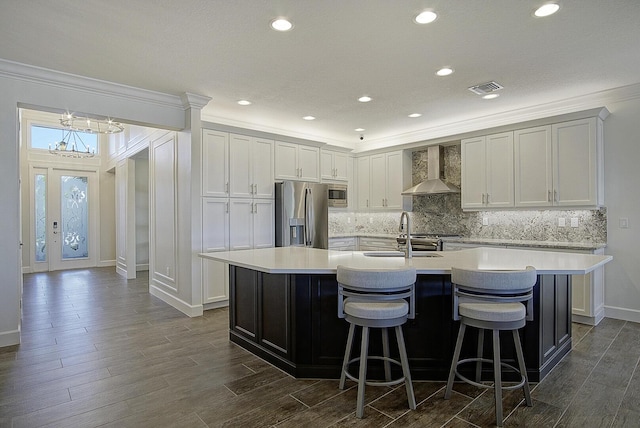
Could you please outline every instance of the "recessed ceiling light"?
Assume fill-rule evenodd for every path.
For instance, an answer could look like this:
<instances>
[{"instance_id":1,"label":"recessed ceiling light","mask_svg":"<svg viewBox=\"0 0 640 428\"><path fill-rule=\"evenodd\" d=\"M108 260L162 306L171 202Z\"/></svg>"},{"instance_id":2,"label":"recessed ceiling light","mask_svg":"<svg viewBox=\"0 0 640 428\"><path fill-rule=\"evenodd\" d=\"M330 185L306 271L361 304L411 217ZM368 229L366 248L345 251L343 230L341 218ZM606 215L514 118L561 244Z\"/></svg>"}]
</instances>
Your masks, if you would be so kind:
<instances>
[{"instance_id":1,"label":"recessed ceiling light","mask_svg":"<svg viewBox=\"0 0 640 428\"><path fill-rule=\"evenodd\" d=\"M416 118L422 116L422 114L418 113L411 113L413 114L409 114L408 117L412 118Z\"/></svg>"},{"instance_id":2,"label":"recessed ceiling light","mask_svg":"<svg viewBox=\"0 0 640 428\"><path fill-rule=\"evenodd\" d=\"M292 29L293 28L293 24L289 21L283 18L279 18L274 20L271 22L271 27L275 30L285 32L283 31L288 31Z\"/></svg>"},{"instance_id":3,"label":"recessed ceiling light","mask_svg":"<svg viewBox=\"0 0 640 428\"><path fill-rule=\"evenodd\" d=\"M482 96L482 98L487 100L491 99L495 99L495 98L499 97L499 94L493 93L491 94L489 94Z\"/></svg>"},{"instance_id":4,"label":"recessed ceiling light","mask_svg":"<svg viewBox=\"0 0 640 428\"><path fill-rule=\"evenodd\" d=\"M435 73L438 76L446 76L451 75L454 71L452 68L448 67L443 67Z\"/></svg>"},{"instance_id":5,"label":"recessed ceiling light","mask_svg":"<svg viewBox=\"0 0 640 428\"><path fill-rule=\"evenodd\" d=\"M357 128L353 130L357 132L362 132L366 130L363 128Z\"/></svg>"},{"instance_id":6,"label":"recessed ceiling light","mask_svg":"<svg viewBox=\"0 0 640 428\"><path fill-rule=\"evenodd\" d=\"M313 116L308 115L303 117L304 120L311 121L317 119Z\"/></svg>"},{"instance_id":7,"label":"recessed ceiling light","mask_svg":"<svg viewBox=\"0 0 640 428\"><path fill-rule=\"evenodd\" d=\"M367 103L365 102L369 102L373 99L371 97L367 96L362 96L357 100L360 102Z\"/></svg>"},{"instance_id":8,"label":"recessed ceiling light","mask_svg":"<svg viewBox=\"0 0 640 428\"><path fill-rule=\"evenodd\" d=\"M421 24L427 24L432 22L436 20L437 16L435 12L428 10L417 15L414 19L416 23Z\"/></svg>"},{"instance_id":9,"label":"recessed ceiling light","mask_svg":"<svg viewBox=\"0 0 640 428\"><path fill-rule=\"evenodd\" d=\"M534 16L539 17L545 17L553 14L557 12L560 8L559 4L555 3L546 3L534 11Z\"/></svg>"},{"instance_id":10,"label":"recessed ceiling light","mask_svg":"<svg viewBox=\"0 0 640 428\"><path fill-rule=\"evenodd\" d=\"M248 106L246 105L251 105L252 103L250 101L246 100L240 100L237 102L239 105Z\"/></svg>"}]
</instances>

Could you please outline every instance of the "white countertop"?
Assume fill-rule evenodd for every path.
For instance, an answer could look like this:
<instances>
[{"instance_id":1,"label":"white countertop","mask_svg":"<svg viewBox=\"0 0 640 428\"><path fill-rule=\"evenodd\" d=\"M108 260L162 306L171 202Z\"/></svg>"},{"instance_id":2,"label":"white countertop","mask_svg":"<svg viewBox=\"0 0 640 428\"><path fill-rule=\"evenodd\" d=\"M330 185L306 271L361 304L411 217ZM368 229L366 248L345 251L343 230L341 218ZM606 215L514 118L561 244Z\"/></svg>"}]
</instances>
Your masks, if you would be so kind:
<instances>
[{"instance_id":1,"label":"white countertop","mask_svg":"<svg viewBox=\"0 0 640 428\"><path fill-rule=\"evenodd\" d=\"M358 251L339 251L300 247L279 247L274 248L221 252L201 253L200 257L224 262L234 265L268 273L289 273L328 274L335 273L338 265L344 265L361 268L381 269L405 266L414 266L419 274L449 274L452 266L478 269L497 270L518 270L530 265L535 267L540 274L584 274L590 272L612 260L611 256L544 251L538 251L481 247L467 250L434 253L442 257L415 257L411 259L400 257L369 257Z\"/></svg>"}]
</instances>

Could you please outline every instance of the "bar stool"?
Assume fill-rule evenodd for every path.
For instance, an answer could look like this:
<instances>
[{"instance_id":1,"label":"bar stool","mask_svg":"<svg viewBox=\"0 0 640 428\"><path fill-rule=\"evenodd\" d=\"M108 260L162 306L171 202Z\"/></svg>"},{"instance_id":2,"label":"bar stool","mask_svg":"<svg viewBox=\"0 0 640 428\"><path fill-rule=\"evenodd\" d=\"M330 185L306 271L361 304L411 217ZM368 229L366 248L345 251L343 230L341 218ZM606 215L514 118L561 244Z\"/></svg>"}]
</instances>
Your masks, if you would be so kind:
<instances>
[{"instance_id":1,"label":"bar stool","mask_svg":"<svg viewBox=\"0 0 640 428\"><path fill-rule=\"evenodd\" d=\"M460 320L460 326L444 398L450 399L454 380L456 376L463 381L478 387L494 389L496 424L501 428L503 424L502 399L502 391L522 388L527 406L532 407L532 403L523 353L518 330L526 325L526 321L533 319L533 288L537 279L536 269L528 265L524 271L497 271L451 268L451 280L453 288L453 320ZM512 330L519 368L501 362L499 332L503 330ZM477 357L460 360L461 349L465 332L467 326L479 328L478 339ZM501 372L502 366L520 374L521 378L517 385L503 386ZM483 358L483 346L484 330L491 330L493 339L493 360ZM483 362L493 363L494 386L481 384L481 371ZM474 381L460 374L457 368L462 364L476 362L476 377ZM526 309L523 302L527 304Z\"/></svg>"},{"instance_id":2,"label":"bar stool","mask_svg":"<svg viewBox=\"0 0 640 428\"><path fill-rule=\"evenodd\" d=\"M390 386L404 382L410 409L415 410L416 404L401 325L409 318L415 318L415 292L416 268L407 268L387 270L375 270L351 268L339 265L337 269L338 295L338 317L346 319L350 324L339 387L344 390L346 377L358 383L356 416L362 419L364 412L364 401L365 385L378 386ZM369 328L380 328L382 332L383 356L368 356ZM368 359L382 360L384 364L385 381L366 381ZM387 329L394 326L401 361L390 358L388 333ZM361 351L359 357L350 359L356 325L362 328ZM391 362L402 367L403 377L396 379L391 379ZM359 373L357 377L348 372L349 365L359 360Z\"/></svg>"}]
</instances>

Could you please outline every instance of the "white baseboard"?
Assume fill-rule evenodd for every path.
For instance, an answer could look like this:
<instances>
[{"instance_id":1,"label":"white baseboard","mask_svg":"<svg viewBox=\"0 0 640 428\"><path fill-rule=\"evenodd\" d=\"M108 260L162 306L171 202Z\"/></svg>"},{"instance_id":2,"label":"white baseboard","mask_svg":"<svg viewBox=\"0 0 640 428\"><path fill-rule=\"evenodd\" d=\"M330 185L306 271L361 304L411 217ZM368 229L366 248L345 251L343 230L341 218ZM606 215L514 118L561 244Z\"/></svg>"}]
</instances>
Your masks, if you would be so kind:
<instances>
[{"instance_id":1,"label":"white baseboard","mask_svg":"<svg viewBox=\"0 0 640 428\"><path fill-rule=\"evenodd\" d=\"M20 334L19 330L14 330L12 331L0 332L0 347L12 346L20 344Z\"/></svg>"},{"instance_id":2,"label":"white baseboard","mask_svg":"<svg viewBox=\"0 0 640 428\"><path fill-rule=\"evenodd\" d=\"M177 309L185 314L190 317L195 317L203 315L203 305L191 305L176 297L168 293L154 285L150 283L149 288L150 294L160 299L171 306Z\"/></svg>"},{"instance_id":3,"label":"white baseboard","mask_svg":"<svg viewBox=\"0 0 640 428\"><path fill-rule=\"evenodd\" d=\"M32 273L32 268L29 266L23 266L22 269L22 274L27 274Z\"/></svg>"},{"instance_id":4,"label":"white baseboard","mask_svg":"<svg viewBox=\"0 0 640 428\"><path fill-rule=\"evenodd\" d=\"M622 320L633 322L640 323L640 310L637 310L624 308L608 306L604 306L604 316L608 318L612 318Z\"/></svg>"},{"instance_id":5,"label":"white baseboard","mask_svg":"<svg viewBox=\"0 0 640 428\"><path fill-rule=\"evenodd\" d=\"M136 271L148 271L149 269L149 264L147 263L145 264L137 264L136 267Z\"/></svg>"},{"instance_id":6,"label":"white baseboard","mask_svg":"<svg viewBox=\"0 0 640 428\"><path fill-rule=\"evenodd\" d=\"M206 311L207 310L220 308L229 306L229 300L223 300L221 301L209 303L203 305L203 309Z\"/></svg>"},{"instance_id":7,"label":"white baseboard","mask_svg":"<svg viewBox=\"0 0 640 428\"><path fill-rule=\"evenodd\" d=\"M116 260L105 260L97 262L96 267L109 267L116 266Z\"/></svg>"},{"instance_id":8,"label":"white baseboard","mask_svg":"<svg viewBox=\"0 0 640 428\"><path fill-rule=\"evenodd\" d=\"M125 278L127 278L127 271L121 267L120 266L116 266L116 270L115 268L117 274Z\"/></svg>"}]
</instances>

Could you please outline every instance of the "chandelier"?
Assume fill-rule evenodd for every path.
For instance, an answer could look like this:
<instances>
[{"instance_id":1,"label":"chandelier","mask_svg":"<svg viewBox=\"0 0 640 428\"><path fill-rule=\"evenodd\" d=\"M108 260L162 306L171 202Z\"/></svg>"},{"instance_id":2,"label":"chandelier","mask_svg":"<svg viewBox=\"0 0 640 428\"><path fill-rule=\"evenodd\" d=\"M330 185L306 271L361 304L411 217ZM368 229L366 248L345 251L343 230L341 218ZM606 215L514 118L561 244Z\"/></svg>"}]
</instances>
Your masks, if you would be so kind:
<instances>
[{"instance_id":1,"label":"chandelier","mask_svg":"<svg viewBox=\"0 0 640 428\"><path fill-rule=\"evenodd\" d=\"M84 133L97 134L112 134L121 132L125 129L123 125L110 119L99 119L75 116L70 114L66 114L60 120L61 125L65 128L65 132L61 141L56 143L54 147L49 146L49 153L63 157L78 158L90 158L95 156L95 149L91 149L82 139L80 134Z\"/></svg>"}]
</instances>

